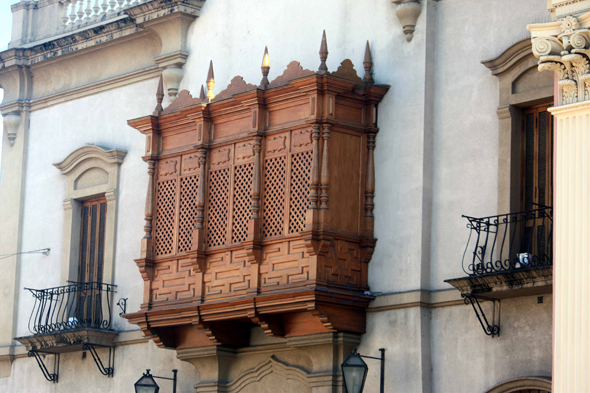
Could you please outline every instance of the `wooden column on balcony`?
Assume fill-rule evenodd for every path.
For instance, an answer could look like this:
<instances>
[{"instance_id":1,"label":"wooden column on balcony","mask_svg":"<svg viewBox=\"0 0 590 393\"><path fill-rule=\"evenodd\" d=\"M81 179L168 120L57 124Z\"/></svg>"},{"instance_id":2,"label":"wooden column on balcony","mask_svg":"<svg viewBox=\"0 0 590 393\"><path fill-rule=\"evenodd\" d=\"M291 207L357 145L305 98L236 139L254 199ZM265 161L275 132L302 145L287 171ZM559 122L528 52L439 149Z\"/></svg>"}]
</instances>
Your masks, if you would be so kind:
<instances>
[{"instance_id":1,"label":"wooden column on balcony","mask_svg":"<svg viewBox=\"0 0 590 393\"><path fill-rule=\"evenodd\" d=\"M327 44L323 38L320 71L304 70L297 62L290 63L282 75L256 88L236 76L226 89L214 96L194 98L186 91L180 92L175 102L154 116L132 120L128 123L149 137L146 159L150 165L145 237L142 241L142 254L137 263L146 281L144 302L139 312L126 315L132 323L138 323L147 334L156 335L158 345L182 348L216 345L247 346L250 328L258 325L269 335L290 337L326 332L364 333L365 313L370 297L362 295L367 289L368 266L375 244L373 233L373 199L375 192L373 153L376 133L376 106L390 87L376 84L366 76L372 65L365 56L365 81L358 76L351 61L346 59L335 72L327 72Z\"/></svg>"}]
</instances>

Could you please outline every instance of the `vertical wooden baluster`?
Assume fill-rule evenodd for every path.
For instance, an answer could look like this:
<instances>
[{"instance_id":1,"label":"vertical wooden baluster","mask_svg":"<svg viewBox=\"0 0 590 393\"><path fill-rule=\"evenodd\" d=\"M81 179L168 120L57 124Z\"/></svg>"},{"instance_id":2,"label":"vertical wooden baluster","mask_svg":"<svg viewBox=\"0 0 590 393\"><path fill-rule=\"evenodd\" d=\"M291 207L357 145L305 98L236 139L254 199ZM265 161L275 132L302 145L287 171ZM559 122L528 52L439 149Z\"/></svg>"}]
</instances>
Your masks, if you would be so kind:
<instances>
[{"instance_id":1,"label":"vertical wooden baluster","mask_svg":"<svg viewBox=\"0 0 590 393\"><path fill-rule=\"evenodd\" d=\"M252 182L251 207L251 213L250 218L257 220L259 219L260 205L259 203L260 199L260 184L261 173L260 157L262 136L256 136L254 146L254 164Z\"/></svg>"},{"instance_id":2,"label":"vertical wooden baluster","mask_svg":"<svg viewBox=\"0 0 590 393\"><path fill-rule=\"evenodd\" d=\"M331 125L327 123L323 125L323 131L322 135L323 141L323 155L322 159L320 187L321 188L320 201L321 203L320 208L325 210L329 209L329 192L328 194L329 186L329 145L330 131Z\"/></svg>"},{"instance_id":3,"label":"vertical wooden baluster","mask_svg":"<svg viewBox=\"0 0 590 393\"><path fill-rule=\"evenodd\" d=\"M76 19L77 15L76 14L76 6L78 1L82 1L80 0L72 0L71 4L71 8L70 12L71 12L69 16L71 23L74 23Z\"/></svg>"},{"instance_id":4,"label":"vertical wooden baluster","mask_svg":"<svg viewBox=\"0 0 590 393\"><path fill-rule=\"evenodd\" d=\"M320 140L320 124L314 123L312 126L312 164L311 168L310 189L310 202L309 209L318 209L318 197L319 179L320 157L319 138Z\"/></svg>"},{"instance_id":5,"label":"vertical wooden baluster","mask_svg":"<svg viewBox=\"0 0 590 393\"><path fill-rule=\"evenodd\" d=\"M148 167L148 185L145 209L145 220L144 231L145 233L142 242L142 253L141 257L151 259L152 257L152 236L153 208L154 202L153 197L155 190L154 184L155 168L156 161L153 159L147 159Z\"/></svg>"},{"instance_id":6,"label":"vertical wooden baluster","mask_svg":"<svg viewBox=\"0 0 590 393\"><path fill-rule=\"evenodd\" d=\"M365 194L365 229L367 237L372 237L373 231L373 222L374 216L373 214L374 204L375 178L374 161L375 140L376 134L372 132L367 134L367 147L368 149L366 175Z\"/></svg>"},{"instance_id":7,"label":"vertical wooden baluster","mask_svg":"<svg viewBox=\"0 0 590 393\"><path fill-rule=\"evenodd\" d=\"M69 19L68 12L68 8L71 3L69 0L66 0L62 2L63 9L62 11L62 15L61 19L64 26L67 26Z\"/></svg>"}]
</instances>

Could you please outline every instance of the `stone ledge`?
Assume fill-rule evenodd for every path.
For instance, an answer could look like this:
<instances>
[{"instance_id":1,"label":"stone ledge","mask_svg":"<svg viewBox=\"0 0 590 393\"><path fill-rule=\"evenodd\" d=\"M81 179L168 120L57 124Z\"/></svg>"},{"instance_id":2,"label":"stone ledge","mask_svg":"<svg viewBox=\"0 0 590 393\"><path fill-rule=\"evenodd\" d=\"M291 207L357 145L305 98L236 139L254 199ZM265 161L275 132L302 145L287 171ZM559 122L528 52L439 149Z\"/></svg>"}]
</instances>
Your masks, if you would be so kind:
<instances>
[{"instance_id":1,"label":"stone ledge","mask_svg":"<svg viewBox=\"0 0 590 393\"><path fill-rule=\"evenodd\" d=\"M91 344L110 347L114 346L114 341L118 333L113 331L96 329L83 329L79 330L73 330L50 334L42 335L36 335L14 338L26 347L27 351L34 350L41 350L45 352L58 353L72 352L81 350L83 344Z\"/></svg>"},{"instance_id":2,"label":"stone ledge","mask_svg":"<svg viewBox=\"0 0 590 393\"><path fill-rule=\"evenodd\" d=\"M552 293L553 268L550 266L515 270L515 271L490 274L479 276L470 276L454 279L444 280L459 290L462 295L481 295L493 299L501 299L545 294Z\"/></svg>"}]
</instances>

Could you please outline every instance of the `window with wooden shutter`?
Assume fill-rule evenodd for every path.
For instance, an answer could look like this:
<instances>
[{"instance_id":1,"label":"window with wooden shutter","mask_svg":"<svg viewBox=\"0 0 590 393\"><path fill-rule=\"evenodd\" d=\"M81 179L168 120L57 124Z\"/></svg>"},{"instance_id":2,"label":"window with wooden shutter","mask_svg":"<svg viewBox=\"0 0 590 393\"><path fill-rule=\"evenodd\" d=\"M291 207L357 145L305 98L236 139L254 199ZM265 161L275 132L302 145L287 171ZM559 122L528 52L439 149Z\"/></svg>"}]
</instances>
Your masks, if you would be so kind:
<instances>
[{"instance_id":1,"label":"window with wooden shutter","mask_svg":"<svg viewBox=\"0 0 590 393\"><path fill-rule=\"evenodd\" d=\"M78 275L78 282L103 282L103 274L105 235L106 209L107 208L106 199L104 198L95 199L84 202L82 208L80 246L80 257Z\"/></svg>"},{"instance_id":2,"label":"window with wooden shutter","mask_svg":"<svg viewBox=\"0 0 590 393\"><path fill-rule=\"evenodd\" d=\"M552 191L553 187L552 170L553 144L553 130L552 126L553 122L551 114L547 110L550 105L545 105L533 107L528 109L523 112L524 121L523 134L523 154L521 198L521 203L522 211L528 211L543 206L552 206Z\"/></svg>"}]
</instances>

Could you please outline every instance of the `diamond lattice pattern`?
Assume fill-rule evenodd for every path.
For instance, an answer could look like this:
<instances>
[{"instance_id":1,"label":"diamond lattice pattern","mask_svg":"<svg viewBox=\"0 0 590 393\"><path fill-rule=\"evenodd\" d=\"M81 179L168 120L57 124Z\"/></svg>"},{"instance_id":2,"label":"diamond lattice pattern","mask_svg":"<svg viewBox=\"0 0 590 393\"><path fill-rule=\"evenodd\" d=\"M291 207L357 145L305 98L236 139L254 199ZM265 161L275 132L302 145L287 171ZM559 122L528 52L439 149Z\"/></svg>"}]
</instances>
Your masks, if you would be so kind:
<instances>
[{"instance_id":1,"label":"diamond lattice pattern","mask_svg":"<svg viewBox=\"0 0 590 393\"><path fill-rule=\"evenodd\" d=\"M233 214L232 243L242 242L246 240L248 221L250 212L252 179L253 173L253 164L249 163L241 166L236 166L234 170L234 184L233 207Z\"/></svg>"},{"instance_id":2,"label":"diamond lattice pattern","mask_svg":"<svg viewBox=\"0 0 590 393\"><path fill-rule=\"evenodd\" d=\"M312 156L312 151L306 151L291 155L290 201L289 222L289 233L296 233L304 230L305 224L306 211L309 204L309 192Z\"/></svg>"},{"instance_id":3,"label":"diamond lattice pattern","mask_svg":"<svg viewBox=\"0 0 590 393\"><path fill-rule=\"evenodd\" d=\"M226 239L228 216L230 172L230 168L226 168L209 172L208 192L209 196L209 201L207 217L208 228L207 229L207 243L208 247L214 247L226 245Z\"/></svg>"},{"instance_id":4,"label":"diamond lattice pattern","mask_svg":"<svg viewBox=\"0 0 590 393\"><path fill-rule=\"evenodd\" d=\"M156 201L157 206L155 246L155 252L157 256L172 254L174 250L175 213L176 201L176 178L171 180L163 181L158 183Z\"/></svg>"},{"instance_id":5,"label":"diamond lattice pattern","mask_svg":"<svg viewBox=\"0 0 590 393\"><path fill-rule=\"evenodd\" d=\"M190 250L192 239L192 229L193 231L196 215L196 202L198 187L198 175L194 175L180 178L180 189L179 228L178 251L180 253Z\"/></svg>"},{"instance_id":6,"label":"diamond lattice pattern","mask_svg":"<svg viewBox=\"0 0 590 393\"><path fill-rule=\"evenodd\" d=\"M280 156L267 159L265 162L264 195L263 232L263 237L279 236L283 234L284 221L285 187L286 156Z\"/></svg>"}]
</instances>

